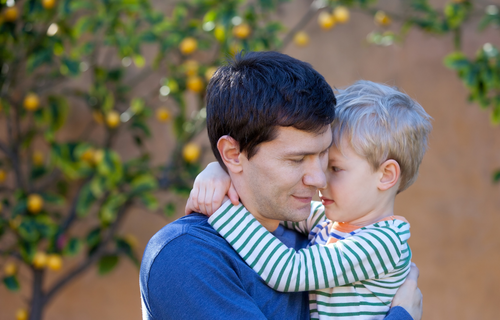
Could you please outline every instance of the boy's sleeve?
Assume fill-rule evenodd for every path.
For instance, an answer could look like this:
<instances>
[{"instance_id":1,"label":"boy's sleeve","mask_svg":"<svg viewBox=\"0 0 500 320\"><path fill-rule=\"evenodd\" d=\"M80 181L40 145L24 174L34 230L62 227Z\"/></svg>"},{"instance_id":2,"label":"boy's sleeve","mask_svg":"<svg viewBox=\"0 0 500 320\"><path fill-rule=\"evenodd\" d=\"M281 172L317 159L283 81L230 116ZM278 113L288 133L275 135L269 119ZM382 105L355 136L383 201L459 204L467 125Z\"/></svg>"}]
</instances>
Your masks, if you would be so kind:
<instances>
[{"instance_id":1,"label":"boy's sleeve","mask_svg":"<svg viewBox=\"0 0 500 320\"><path fill-rule=\"evenodd\" d=\"M325 219L324 207L321 202L313 201L311 203L310 216L305 220L297 222L287 221L283 221L282 223L285 228L293 230L305 235L309 235L309 234L313 228Z\"/></svg>"},{"instance_id":2,"label":"boy's sleeve","mask_svg":"<svg viewBox=\"0 0 500 320\"><path fill-rule=\"evenodd\" d=\"M229 243L239 254L246 263L256 271L269 286L278 291L285 292L307 291L334 287L369 279L378 279L380 275L385 275L396 268L403 254L403 248L404 244L398 233L390 228L376 228L364 230L358 234L330 245L315 245L309 248L296 251L285 246L259 223L242 205L234 206L228 202L209 218L209 222ZM410 265L409 257L404 265Z\"/></svg>"}]
</instances>

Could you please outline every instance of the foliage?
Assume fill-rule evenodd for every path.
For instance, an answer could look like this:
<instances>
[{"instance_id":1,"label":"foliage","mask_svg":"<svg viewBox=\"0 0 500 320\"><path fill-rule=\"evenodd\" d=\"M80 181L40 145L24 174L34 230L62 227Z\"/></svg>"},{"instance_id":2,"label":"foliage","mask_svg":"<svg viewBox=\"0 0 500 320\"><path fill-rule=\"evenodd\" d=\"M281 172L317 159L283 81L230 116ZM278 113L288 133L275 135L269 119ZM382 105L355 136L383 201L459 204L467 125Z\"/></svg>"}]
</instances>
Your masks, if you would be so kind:
<instances>
[{"instance_id":1,"label":"foliage","mask_svg":"<svg viewBox=\"0 0 500 320\"><path fill-rule=\"evenodd\" d=\"M267 17L283 1L279 0L260 0L251 4L236 0L224 1L200 0L177 3L168 15L159 12L146 0L91 1L87 0L46 0L4 1L0 2L0 120L5 131L1 135L0 180L0 243L1 263L11 271L3 277L3 282L8 289L16 292L23 283L18 276L19 267L29 270L33 277L33 293L30 302L30 319L40 319L45 306L70 281L96 263L100 275L108 274L125 256L139 267L139 258L134 249L133 237L120 234L119 228L131 207L141 205L162 215L156 194L159 189L183 195L189 190L194 176L198 173L202 148L192 140L203 130L206 112L203 105L203 97L207 80L227 56L241 50L263 50L276 49L282 44L277 34L283 30L282 24ZM152 139L151 122L154 115L158 121L171 128L175 143L173 151L166 154L164 164L160 166L153 165L145 142ZM45 288L45 274L60 269L62 260L86 256L75 269L62 268L62 273L51 287ZM125 136L135 145L137 157L122 154L116 142L118 136ZM81 122L87 122L83 129L68 129L68 118L75 114L84 114ZM161 83L146 90L134 90L141 82L157 77ZM170 217L176 210L173 203L165 203L163 213ZM232 34L237 25L249 26L249 34ZM93 225L81 237L73 231L89 225ZM155 56L151 59L144 54L155 50ZM187 103L194 100L194 107Z\"/></svg>"}]
</instances>

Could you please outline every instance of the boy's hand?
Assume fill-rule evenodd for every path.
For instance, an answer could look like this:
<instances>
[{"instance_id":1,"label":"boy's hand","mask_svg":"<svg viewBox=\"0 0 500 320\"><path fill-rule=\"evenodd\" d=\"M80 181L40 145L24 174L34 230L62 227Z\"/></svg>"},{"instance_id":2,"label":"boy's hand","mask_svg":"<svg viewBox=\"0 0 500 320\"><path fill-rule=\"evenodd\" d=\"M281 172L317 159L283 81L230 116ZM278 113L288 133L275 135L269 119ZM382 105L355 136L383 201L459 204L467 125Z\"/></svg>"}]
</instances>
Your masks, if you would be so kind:
<instances>
[{"instance_id":1,"label":"boy's hand","mask_svg":"<svg viewBox=\"0 0 500 320\"><path fill-rule=\"evenodd\" d=\"M415 320L421 320L423 311L422 301L423 297L417 283L419 275L419 270L414 263L412 263L410 272L407 277L405 281L401 286L396 293L392 302L392 307L399 306L403 307L412 317Z\"/></svg>"},{"instance_id":2,"label":"boy's hand","mask_svg":"<svg viewBox=\"0 0 500 320\"><path fill-rule=\"evenodd\" d=\"M193 212L197 212L202 213L208 216L212 215L222 204L226 194L234 205L239 205L239 197L234 187L228 174L221 167L218 162L211 162L196 178L185 208L185 215L189 214Z\"/></svg>"}]
</instances>

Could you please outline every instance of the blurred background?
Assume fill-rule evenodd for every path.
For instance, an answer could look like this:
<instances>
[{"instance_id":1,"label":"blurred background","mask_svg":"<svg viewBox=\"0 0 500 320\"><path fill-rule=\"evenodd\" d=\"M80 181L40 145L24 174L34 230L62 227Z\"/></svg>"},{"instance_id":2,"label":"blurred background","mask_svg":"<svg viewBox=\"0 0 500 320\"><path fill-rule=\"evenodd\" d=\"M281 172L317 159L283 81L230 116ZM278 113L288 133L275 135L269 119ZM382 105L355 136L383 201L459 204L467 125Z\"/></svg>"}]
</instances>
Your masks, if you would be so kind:
<instances>
[{"instance_id":1,"label":"blurred background","mask_svg":"<svg viewBox=\"0 0 500 320\"><path fill-rule=\"evenodd\" d=\"M396 199L396 212L411 221L413 260L420 269L419 285L424 295L424 319L498 319L500 292L500 235L496 230L500 223L500 133L499 2L478 0L429 1L421 0L390 1L360 0L299 1L263 0L244 1L68 0L0 0L0 278L0 320L15 319L141 319L138 272L142 253L150 237L168 223L182 216L186 198L196 174L214 159L205 133L204 87L219 64L240 50L277 50L312 64L334 88L344 87L361 78L397 86L419 102L434 119L430 147L421 166L418 181Z\"/></svg>"}]
</instances>

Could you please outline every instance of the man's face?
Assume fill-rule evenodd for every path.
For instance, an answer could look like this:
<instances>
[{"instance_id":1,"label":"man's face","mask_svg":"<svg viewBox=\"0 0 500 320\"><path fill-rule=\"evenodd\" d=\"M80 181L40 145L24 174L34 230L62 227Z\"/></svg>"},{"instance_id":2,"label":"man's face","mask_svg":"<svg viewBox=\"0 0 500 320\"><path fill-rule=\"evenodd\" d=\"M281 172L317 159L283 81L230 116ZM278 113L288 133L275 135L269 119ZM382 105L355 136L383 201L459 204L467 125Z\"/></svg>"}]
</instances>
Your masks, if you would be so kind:
<instances>
[{"instance_id":1,"label":"man's face","mask_svg":"<svg viewBox=\"0 0 500 320\"><path fill-rule=\"evenodd\" d=\"M241 157L243 171L242 176L247 194L244 204L257 219L270 221L274 220L298 221L305 220L310 214L310 203L318 188L324 188L326 184L325 172L328 160L328 150L332 141L332 134L329 126L325 126L324 131L320 134L311 133L290 127L278 127L277 138L271 141L260 144L257 153L249 160L245 157Z\"/></svg>"}]
</instances>

